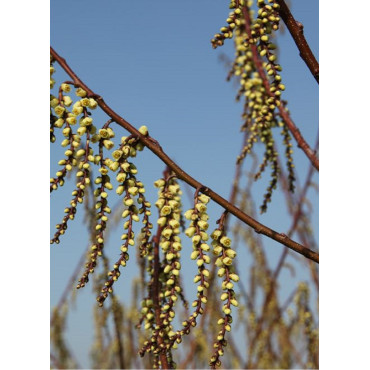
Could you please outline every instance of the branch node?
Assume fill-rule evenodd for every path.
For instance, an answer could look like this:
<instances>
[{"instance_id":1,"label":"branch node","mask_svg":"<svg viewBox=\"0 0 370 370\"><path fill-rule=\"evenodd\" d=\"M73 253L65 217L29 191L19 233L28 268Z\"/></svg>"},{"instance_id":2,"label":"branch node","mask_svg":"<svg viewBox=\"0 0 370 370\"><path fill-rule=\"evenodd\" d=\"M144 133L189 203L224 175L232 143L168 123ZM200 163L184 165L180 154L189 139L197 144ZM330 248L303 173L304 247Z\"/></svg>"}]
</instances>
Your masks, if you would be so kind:
<instances>
[{"instance_id":1,"label":"branch node","mask_svg":"<svg viewBox=\"0 0 370 370\"><path fill-rule=\"evenodd\" d=\"M296 24L298 28L299 28L301 33L303 34L304 26L301 22L297 21L296 20Z\"/></svg>"}]
</instances>

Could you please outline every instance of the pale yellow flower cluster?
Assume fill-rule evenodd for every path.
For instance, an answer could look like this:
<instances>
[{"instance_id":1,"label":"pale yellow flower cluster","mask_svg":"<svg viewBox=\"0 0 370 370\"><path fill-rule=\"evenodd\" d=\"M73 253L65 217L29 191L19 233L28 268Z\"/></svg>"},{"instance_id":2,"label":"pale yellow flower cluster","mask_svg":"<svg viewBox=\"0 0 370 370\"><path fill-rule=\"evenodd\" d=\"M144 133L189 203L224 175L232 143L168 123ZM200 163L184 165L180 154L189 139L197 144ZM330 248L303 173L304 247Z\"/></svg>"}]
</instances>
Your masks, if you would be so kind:
<instances>
[{"instance_id":1,"label":"pale yellow flower cluster","mask_svg":"<svg viewBox=\"0 0 370 370\"><path fill-rule=\"evenodd\" d=\"M214 364L219 361L218 358L224 354L224 349L223 351L224 343L225 333L231 331L232 316L231 315L231 306L238 306L238 302L234 290L234 282L239 281L239 276L233 272L233 268L232 264L233 260L236 256L236 252L231 247L231 239L225 235L221 222L219 228L213 231L211 235L212 239L213 253L217 258L215 262L218 268L217 276L223 278L222 287L223 292L220 297L221 301L224 302L222 309L224 317L218 320L218 325L220 325L220 329L218 333L216 342L214 344L215 352L211 359L210 364Z\"/></svg>"}]
</instances>

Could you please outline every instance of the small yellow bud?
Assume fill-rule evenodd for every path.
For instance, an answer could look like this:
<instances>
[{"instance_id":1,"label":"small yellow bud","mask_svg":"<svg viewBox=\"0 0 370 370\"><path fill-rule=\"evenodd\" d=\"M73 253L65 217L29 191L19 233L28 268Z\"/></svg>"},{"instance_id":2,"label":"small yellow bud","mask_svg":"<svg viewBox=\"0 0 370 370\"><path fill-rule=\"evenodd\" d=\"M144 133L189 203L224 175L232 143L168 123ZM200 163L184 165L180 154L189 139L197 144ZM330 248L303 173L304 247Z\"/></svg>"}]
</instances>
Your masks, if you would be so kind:
<instances>
[{"instance_id":1,"label":"small yellow bud","mask_svg":"<svg viewBox=\"0 0 370 370\"><path fill-rule=\"evenodd\" d=\"M231 245L231 239L225 236L220 239L220 243L226 247L230 247Z\"/></svg>"},{"instance_id":2,"label":"small yellow bud","mask_svg":"<svg viewBox=\"0 0 370 370\"><path fill-rule=\"evenodd\" d=\"M133 186L131 187L129 187L128 191L131 195L135 195L134 196L138 194L138 190L139 190L137 187Z\"/></svg>"},{"instance_id":3,"label":"small yellow bud","mask_svg":"<svg viewBox=\"0 0 370 370\"><path fill-rule=\"evenodd\" d=\"M189 227L189 228L185 230L185 234L189 237L191 237L195 234L196 228L194 227Z\"/></svg>"},{"instance_id":4,"label":"small yellow bud","mask_svg":"<svg viewBox=\"0 0 370 370\"><path fill-rule=\"evenodd\" d=\"M71 125L75 125L77 123L76 116L73 115L72 117L72 115L66 118L67 123L69 123ZM79 132L77 133L81 136L82 136Z\"/></svg>"},{"instance_id":5,"label":"small yellow bud","mask_svg":"<svg viewBox=\"0 0 370 370\"><path fill-rule=\"evenodd\" d=\"M114 161L116 162L111 162L109 165L109 169L113 171L116 171L119 167L119 162Z\"/></svg>"},{"instance_id":6,"label":"small yellow bud","mask_svg":"<svg viewBox=\"0 0 370 370\"><path fill-rule=\"evenodd\" d=\"M120 185L122 186L118 186L116 190L116 192L119 196L120 195L122 194L124 190L124 186Z\"/></svg>"},{"instance_id":7,"label":"small yellow bud","mask_svg":"<svg viewBox=\"0 0 370 370\"><path fill-rule=\"evenodd\" d=\"M71 88L69 84L63 83L62 82L61 87L62 91L67 93L70 92Z\"/></svg>"},{"instance_id":8,"label":"small yellow bud","mask_svg":"<svg viewBox=\"0 0 370 370\"><path fill-rule=\"evenodd\" d=\"M172 219L169 221L169 225L174 229L176 229L180 227L180 223L176 220L175 219Z\"/></svg>"},{"instance_id":9,"label":"small yellow bud","mask_svg":"<svg viewBox=\"0 0 370 370\"><path fill-rule=\"evenodd\" d=\"M148 134L148 130L147 126L141 126L138 131L144 136L147 136Z\"/></svg>"},{"instance_id":10,"label":"small yellow bud","mask_svg":"<svg viewBox=\"0 0 370 370\"><path fill-rule=\"evenodd\" d=\"M171 212L172 211L170 206L166 205L164 205L161 210L160 213L161 216L166 216L170 214Z\"/></svg>"},{"instance_id":11,"label":"small yellow bud","mask_svg":"<svg viewBox=\"0 0 370 370\"><path fill-rule=\"evenodd\" d=\"M58 119L58 120L54 122L54 126L58 128L61 128L63 126L64 122L65 121L61 118Z\"/></svg>"},{"instance_id":12,"label":"small yellow bud","mask_svg":"<svg viewBox=\"0 0 370 370\"><path fill-rule=\"evenodd\" d=\"M69 107L72 103L72 99L68 96L63 96L63 101L65 106Z\"/></svg>"},{"instance_id":13,"label":"small yellow bud","mask_svg":"<svg viewBox=\"0 0 370 370\"><path fill-rule=\"evenodd\" d=\"M205 204L207 204L209 201L211 199L207 196L203 194L202 194L198 196L198 200Z\"/></svg>"},{"instance_id":14,"label":"small yellow bud","mask_svg":"<svg viewBox=\"0 0 370 370\"><path fill-rule=\"evenodd\" d=\"M198 220L197 224L201 229L206 230L208 229L209 225L206 221L201 221L203 220L199 221Z\"/></svg>"},{"instance_id":15,"label":"small yellow bud","mask_svg":"<svg viewBox=\"0 0 370 370\"><path fill-rule=\"evenodd\" d=\"M227 315L229 315L231 313L231 309L229 308L225 305L224 304L222 311L223 309L223 312Z\"/></svg>"},{"instance_id":16,"label":"small yellow bud","mask_svg":"<svg viewBox=\"0 0 370 370\"><path fill-rule=\"evenodd\" d=\"M81 157L85 154L85 150L83 149L81 149L76 152L76 156L77 158Z\"/></svg>"},{"instance_id":17,"label":"small yellow bud","mask_svg":"<svg viewBox=\"0 0 370 370\"><path fill-rule=\"evenodd\" d=\"M162 227L164 227L165 226L167 222L167 218L165 217L161 217L157 220L157 224Z\"/></svg>"},{"instance_id":18,"label":"small yellow bud","mask_svg":"<svg viewBox=\"0 0 370 370\"><path fill-rule=\"evenodd\" d=\"M65 110L65 108L59 105L57 105L54 109L55 113L60 117L64 114Z\"/></svg>"},{"instance_id":19,"label":"small yellow bud","mask_svg":"<svg viewBox=\"0 0 370 370\"><path fill-rule=\"evenodd\" d=\"M192 218L192 216L194 211L195 210L191 209L189 210L184 213L184 217L189 220L193 219Z\"/></svg>"},{"instance_id":20,"label":"small yellow bud","mask_svg":"<svg viewBox=\"0 0 370 370\"><path fill-rule=\"evenodd\" d=\"M98 103L92 98L90 98L89 101L89 105L90 109L95 109L97 107Z\"/></svg>"},{"instance_id":21,"label":"small yellow bud","mask_svg":"<svg viewBox=\"0 0 370 370\"><path fill-rule=\"evenodd\" d=\"M80 97L85 97L87 95L86 91L81 88L77 88L79 89L76 89L76 95Z\"/></svg>"},{"instance_id":22,"label":"small yellow bud","mask_svg":"<svg viewBox=\"0 0 370 370\"><path fill-rule=\"evenodd\" d=\"M208 234L206 232L202 231L200 233L201 238L203 241L207 241L209 238Z\"/></svg>"},{"instance_id":23,"label":"small yellow bud","mask_svg":"<svg viewBox=\"0 0 370 370\"><path fill-rule=\"evenodd\" d=\"M204 243L201 244L201 249L204 251L209 251L210 249L209 245L208 245Z\"/></svg>"},{"instance_id":24,"label":"small yellow bud","mask_svg":"<svg viewBox=\"0 0 370 370\"><path fill-rule=\"evenodd\" d=\"M120 159L123 153L121 150L116 150L112 153L112 157L117 161Z\"/></svg>"},{"instance_id":25,"label":"small yellow bud","mask_svg":"<svg viewBox=\"0 0 370 370\"><path fill-rule=\"evenodd\" d=\"M109 190L112 190L113 189L113 185L109 182L105 182L104 186Z\"/></svg>"},{"instance_id":26,"label":"small yellow bud","mask_svg":"<svg viewBox=\"0 0 370 370\"><path fill-rule=\"evenodd\" d=\"M127 174L123 172L121 172L116 176L116 180L119 182L124 182L126 178Z\"/></svg>"},{"instance_id":27,"label":"small yellow bud","mask_svg":"<svg viewBox=\"0 0 370 370\"><path fill-rule=\"evenodd\" d=\"M53 109L54 108L59 104L59 100L57 98L53 97L53 99L52 97L50 101L50 105Z\"/></svg>"},{"instance_id":28,"label":"small yellow bud","mask_svg":"<svg viewBox=\"0 0 370 370\"><path fill-rule=\"evenodd\" d=\"M156 181L155 180L154 185L155 187L160 188L164 186L165 185L165 181L162 179L160 179Z\"/></svg>"},{"instance_id":29,"label":"small yellow bud","mask_svg":"<svg viewBox=\"0 0 370 370\"><path fill-rule=\"evenodd\" d=\"M81 106L84 107L89 107L90 101L88 98L84 98L80 100Z\"/></svg>"},{"instance_id":30,"label":"small yellow bud","mask_svg":"<svg viewBox=\"0 0 370 370\"><path fill-rule=\"evenodd\" d=\"M230 290L232 289L234 285L233 284L232 282L229 282L225 284L225 287Z\"/></svg>"},{"instance_id":31,"label":"small yellow bud","mask_svg":"<svg viewBox=\"0 0 370 370\"><path fill-rule=\"evenodd\" d=\"M83 111L83 106L82 108L79 104L78 106L77 103L75 103L72 110L72 113L76 115L76 116L80 115Z\"/></svg>"},{"instance_id":32,"label":"small yellow bud","mask_svg":"<svg viewBox=\"0 0 370 370\"><path fill-rule=\"evenodd\" d=\"M236 254L236 253L235 251L231 249L227 249L226 251L226 255L230 258L232 259L235 258Z\"/></svg>"},{"instance_id":33,"label":"small yellow bud","mask_svg":"<svg viewBox=\"0 0 370 370\"><path fill-rule=\"evenodd\" d=\"M126 206L129 206L133 205L134 201L133 199L129 198L125 199L123 200L125 201L123 201Z\"/></svg>"},{"instance_id":34,"label":"small yellow bud","mask_svg":"<svg viewBox=\"0 0 370 370\"><path fill-rule=\"evenodd\" d=\"M68 139L64 139L61 143L61 146L64 147L68 146L70 142Z\"/></svg>"},{"instance_id":35,"label":"small yellow bud","mask_svg":"<svg viewBox=\"0 0 370 370\"><path fill-rule=\"evenodd\" d=\"M196 207L196 208L199 212L203 213L207 211L207 206L205 204L201 203L197 203L195 207Z\"/></svg>"},{"instance_id":36,"label":"small yellow bud","mask_svg":"<svg viewBox=\"0 0 370 370\"><path fill-rule=\"evenodd\" d=\"M167 239L169 239L171 236L173 232L173 230L169 228L167 228L162 231L162 236L166 238Z\"/></svg>"},{"instance_id":37,"label":"small yellow bud","mask_svg":"<svg viewBox=\"0 0 370 370\"><path fill-rule=\"evenodd\" d=\"M193 245L197 245L200 241L201 240L201 236L199 235L195 235L194 237L193 235L192 241Z\"/></svg>"},{"instance_id":38,"label":"small yellow bud","mask_svg":"<svg viewBox=\"0 0 370 370\"><path fill-rule=\"evenodd\" d=\"M221 230L217 230L219 229L216 230L215 229L211 235L211 238L215 240L217 240L222 234Z\"/></svg>"},{"instance_id":39,"label":"small yellow bud","mask_svg":"<svg viewBox=\"0 0 370 370\"><path fill-rule=\"evenodd\" d=\"M205 277L209 277L210 273L208 269L204 269L203 268L202 273Z\"/></svg>"},{"instance_id":40,"label":"small yellow bud","mask_svg":"<svg viewBox=\"0 0 370 370\"><path fill-rule=\"evenodd\" d=\"M103 140L103 144L106 149L109 150L113 148L114 144L111 140Z\"/></svg>"},{"instance_id":41,"label":"small yellow bud","mask_svg":"<svg viewBox=\"0 0 370 370\"><path fill-rule=\"evenodd\" d=\"M86 126L90 126L92 124L93 120L91 117L83 117L85 118L81 118L79 124L80 122L80 126L84 127Z\"/></svg>"}]
</instances>

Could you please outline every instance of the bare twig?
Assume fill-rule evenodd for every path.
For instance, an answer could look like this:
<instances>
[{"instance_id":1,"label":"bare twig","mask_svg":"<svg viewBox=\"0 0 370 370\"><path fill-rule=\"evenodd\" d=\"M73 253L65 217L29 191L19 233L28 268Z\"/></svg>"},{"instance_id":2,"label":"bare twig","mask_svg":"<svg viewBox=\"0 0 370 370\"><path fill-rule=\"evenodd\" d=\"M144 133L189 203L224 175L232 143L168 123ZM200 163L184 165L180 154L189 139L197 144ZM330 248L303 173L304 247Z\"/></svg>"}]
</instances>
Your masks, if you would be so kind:
<instances>
[{"instance_id":1,"label":"bare twig","mask_svg":"<svg viewBox=\"0 0 370 370\"><path fill-rule=\"evenodd\" d=\"M303 31L303 25L299 22L295 20L284 0L277 0L277 2L280 6L279 13L281 17L286 25L294 40L299 50L301 57L308 67L315 79L319 84L319 64L316 59L311 50L305 38Z\"/></svg>"}]
</instances>

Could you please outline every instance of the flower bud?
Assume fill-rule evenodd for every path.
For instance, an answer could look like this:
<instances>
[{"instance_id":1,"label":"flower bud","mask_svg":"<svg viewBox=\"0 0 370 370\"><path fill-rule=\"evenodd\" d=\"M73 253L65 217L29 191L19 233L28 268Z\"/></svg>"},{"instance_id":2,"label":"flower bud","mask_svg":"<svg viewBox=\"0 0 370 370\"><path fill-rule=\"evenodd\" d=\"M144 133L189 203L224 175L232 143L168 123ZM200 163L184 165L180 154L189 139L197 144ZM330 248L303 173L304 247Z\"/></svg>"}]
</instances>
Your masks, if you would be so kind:
<instances>
[{"instance_id":1,"label":"flower bud","mask_svg":"<svg viewBox=\"0 0 370 370\"><path fill-rule=\"evenodd\" d=\"M167 228L162 231L162 236L166 238L167 239L169 239L171 236L173 232L173 230L169 228Z\"/></svg>"},{"instance_id":2,"label":"flower bud","mask_svg":"<svg viewBox=\"0 0 370 370\"><path fill-rule=\"evenodd\" d=\"M189 210L184 213L184 217L189 220L191 220L192 216L192 215L194 211L195 210L191 209Z\"/></svg>"},{"instance_id":3,"label":"flower bud","mask_svg":"<svg viewBox=\"0 0 370 370\"><path fill-rule=\"evenodd\" d=\"M81 97L85 97L87 95L86 91L81 88L77 88L75 93L76 93L77 96Z\"/></svg>"},{"instance_id":4,"label":"flower bud","mask_svg":"<svg viewBox=\"0 0 370 370\"><path fill-rule=\"evenodd\" d=\"M138 131L144 136L147 136L148 134L148 130L147 126L141 126Z\"/></svg>"},{"instance_id":5,"label":"flower bud","mask_svg":"<svg viewBox=\"0 0 370 370\"><path fill-rule=\"evenodd\" d=\"M224 236L220 239L220 243L226 247L230 247L231 245L231 239L225 236Z\"/></svg>"},{"instance_id":6,"label":"flower bud","mask_svg":"<svg viewBox=\"0 0 370 370\"><path fill-rule=\"evenodd\" d=\"M189 228L185 230L185 234L189 237L192 237L194 234L196 230L196 228L194 227L189 227Z\"/></svg>"},{"instance_id":7,"label":"flower bud","mask_svg":"<svg viewBox=\"0 0 370 370\"><path fill-rule=\"evenodd\" d=\"M76 152L76 157L78 158L84 155L85 154L85 150L83 149L81 149Z\"/></svg>"},{"instance_id":8,"label":"flower bud","mask_svg":"<svg viewBox=\"0 0 370 370\"><path fill-rule=\"evenodd\" d=\"M226 251L226 255L231 258L233 259L234 257L235 259L236 253L235 251L231 249L227 249Z\"/></svg>"},{"instance_id":9,"label":"flower bud","mask_svg":"<svg viewBox=\"0 0 370 370\"><path fill-rule=\"evenodd\" d=\"M236 274L233 273L229 274L230 279L236 282L240 281L239 280L239 276Z\"/></svg>"},{"instance_id":10,"label":"flower bud","mask_svg":"<svg viewBox=\"0 0 370 370\"><path fill-rule=\"evenodd\" d=\"M72 103L72 99L68 96L63 96L63 101L65 106L69 107Z\"/></svg>"},{"instance_id":11,"label":"flower bud","mask_svg":"<svg viewBox=\"0 0 370 370\"><path fill-rule=\"evenodd\" d=\"M57 105L54 109L55 112L57 116L61 117L64 113L65 112L65 108L60 105Z\"/></svg>"},{"instance_id":12,"label":"flower bud","mask_svg":"<svg viewBox=\"0 0 370 370\"><path fill-rule=\"evenodd\" d=\"M166 216L170 214L171 212L172 211L170 206L165 205L161 208L160 215L162 216Z\"/></svg>"},{"instance_id":13,"label":"flower bud","mask_svg":"<svg viewBox=\"0 0 370 370\"><path fill-rule=\"evenodd\" d=\"M165 185L165 181L162 179L160 179L156 181L155 180L154 185L155 187L160 188L164 186Z\"/></svg>"},{"instance_id":14,"label":"flower bud","mask_svg":"<svg viewBox=\"0 0 370 370\"><path fill-rule=\"evenodd\" d=\"M164 227L166 225L167 219L166 217L160 217L157 221L157 223L159 226Z\"/></svg>"},{"instance_id":15,"label":"flower bud","mask_svg":"<svg viewBox=\"0 0 370 370\"><path fill-rule=\"evenodd\" d=\"M216 230L215 229L211 235L211 238L215 240L217 240L222 234L221 230L217 230L219 229Z\"/></svg>"},{"instance_id":16,"label":"flower bud","mask_svg":"<svg viewBox=\"0 0 370 370\"><path fill-rule=\"evenodd\" d=\"M95 109L97 107L98 103L92 98L90 98L89 101L89 105L90 109Z\"/></svg>"}]
</instances>

